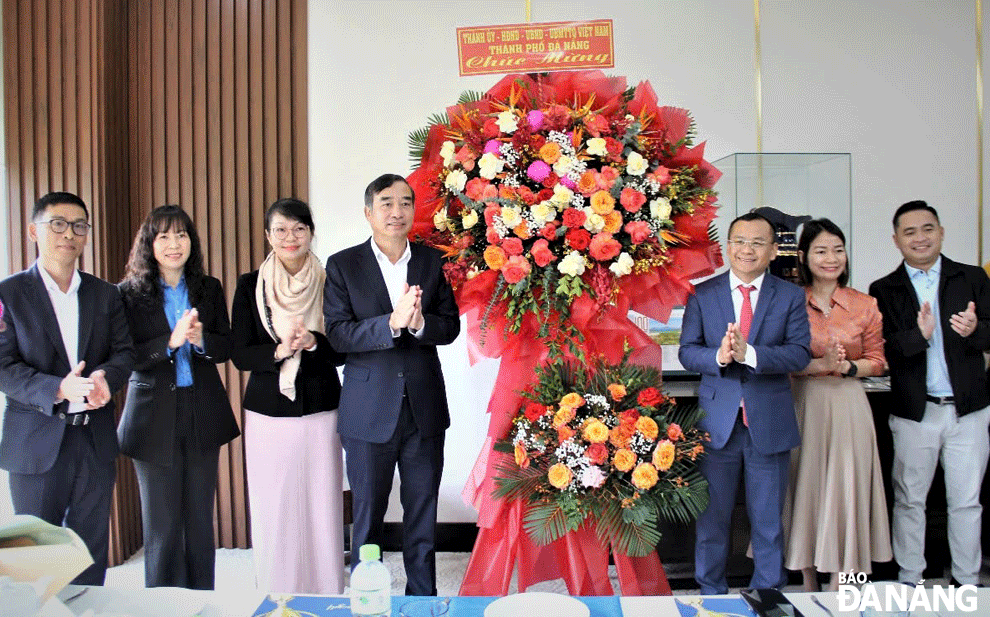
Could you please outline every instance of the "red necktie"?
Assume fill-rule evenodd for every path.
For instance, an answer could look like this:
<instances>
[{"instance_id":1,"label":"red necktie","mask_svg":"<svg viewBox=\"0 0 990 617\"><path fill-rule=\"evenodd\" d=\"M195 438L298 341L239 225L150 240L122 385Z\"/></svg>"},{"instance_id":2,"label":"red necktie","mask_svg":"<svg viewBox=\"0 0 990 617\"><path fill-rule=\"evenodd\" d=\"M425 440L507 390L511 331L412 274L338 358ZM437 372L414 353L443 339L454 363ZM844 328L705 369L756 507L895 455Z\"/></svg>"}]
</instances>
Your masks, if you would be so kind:
<instances>
[{"instance_id":1,"label":"red necktie","mask_svg":"<svg viewBox=\"0 0 990 617\"><path fill-rule=\"evenodd\" d=\"M748 340L748 336L753 316L753 310L750 297L750 293L756 289L755 286L751 286L739 285L738 288L742 294L743 299L740 314L739 325L742 336L744 340ZM745 403L743 400L742 405L742 416L744 425L748 427L748 422L745 407Z\"/></svg>"}]
</instances>

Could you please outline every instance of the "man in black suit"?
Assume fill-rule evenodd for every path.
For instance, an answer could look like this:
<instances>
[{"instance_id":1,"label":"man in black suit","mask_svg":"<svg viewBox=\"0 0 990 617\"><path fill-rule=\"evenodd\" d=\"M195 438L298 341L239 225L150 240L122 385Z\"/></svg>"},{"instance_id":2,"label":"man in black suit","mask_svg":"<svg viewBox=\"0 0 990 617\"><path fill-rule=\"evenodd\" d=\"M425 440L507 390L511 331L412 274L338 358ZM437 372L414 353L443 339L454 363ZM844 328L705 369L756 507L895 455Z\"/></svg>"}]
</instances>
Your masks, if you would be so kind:
<instances>
[{"instance_id":1,"label":"man in black suit","mask_svg":"<svg viewBox=\"0 0 990 617\"><path fill-rule=\"evenodd\" d=\"M990 401L983 352L990 350L990 280L981 268L958 263L940 254L944 235L936 210L921 200L903 204L893 216L894 241L904 258L899 268L870 285L870 294L876 298L882 315L886 357L890 366L892 394L896 397L889 420L894 446L893 482L894 500L892 543L902 582L916 583L923 577L926 519L925 504L937 464L943 464L948 510L948 534L954 584L977 584L982 563L980 490L990 451Z\"/></svg>"},{"instance_id":2,"label":"man in black suit","mask_svg":"<svg viewBox=\"0 0 990 617\"><path fill-rule=\"evenodd\" d=\"M51 523L70 527L83 539L95 562L72 582L79 584L103 584L107 565L109 534L109 517L118 446L111 395L125 384L135 357L121 300L115 286L75 269L89 232L88 212L82 199L70 193L59 192L47 194L36 203L28 230L40 253L35 265L0 282L0 301L4 306L4 328L0 333L0 390L6 394L6 408L0 440L0 467L9 471L12 501L16 514L32 514Z\"/></svg>"},{"instance_id":3,"label":"man in black suit","mask_svg":"<svg viewBox=\"0 0 990 617\"><path fill-rule=\"evenodd\" d=\"M365 215L374 233L370 240L329 257L326 268L324 312L329 343L346 357L337 428L346 452L347 473L354 500L353 546L382 542L386 510L396 464L399 470L403 511L403 557L407 576L406 595L436 595L435 534L438 496L443 464L444 431L450 423L444 383L436 346L451 343L459 333L460 324L455 298L442 270L441 252L407 241L414 214L414 193L401 176L386 174L373 181L365 191Z\"/></svg>"}]
</instances>

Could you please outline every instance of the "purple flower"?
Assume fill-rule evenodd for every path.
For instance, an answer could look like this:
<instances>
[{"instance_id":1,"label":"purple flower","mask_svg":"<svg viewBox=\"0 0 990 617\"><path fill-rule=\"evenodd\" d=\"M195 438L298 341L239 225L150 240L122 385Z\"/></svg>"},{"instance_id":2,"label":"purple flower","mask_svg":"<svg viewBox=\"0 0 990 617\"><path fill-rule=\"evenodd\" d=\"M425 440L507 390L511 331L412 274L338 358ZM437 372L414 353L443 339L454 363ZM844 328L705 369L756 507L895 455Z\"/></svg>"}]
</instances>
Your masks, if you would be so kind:
<instances>
[{"instance_id":1,"label":"purple flower","mask_svg":"<svg viewBox=\"0 0 990 617\"><path fill-rule=\"evenodd\" d=\"M546 163L542 161L535 161L527 168L527 174L529 178L536 182L542 182L548 177L551 172L550 166Z\"/></svg>"},{"instance_id":2,"label":"purple flower","mask_svg":"<svg viewBox=\"0 0 990 617\"><path fill-rule=\"evenodd\" d=\"M538 110L531 110L527 115L527 120L532 130L536 131L540 130L543 125L544 115L542 111Z\"/></svg>"},{"instance_id":3,"label":"purple flower","mask_svg":"<svg viewBox=\"0 0 990 617\"><path fill-rule=\"evenodd\" d=\"M498 154L500 146L499 140L491 139L486 142L482 153L487 153Z\"/></svg>"},{"instance_id":4,"label":"purple flower","mask_svg":"<svg viewBox=\"0 0 990 617\"><path fill-rule=\"evenodd\" d=\"M576 187L576 183L570 178L566 176L560 177L560 183L573 191Z\"/></svg>"}]
</instances>

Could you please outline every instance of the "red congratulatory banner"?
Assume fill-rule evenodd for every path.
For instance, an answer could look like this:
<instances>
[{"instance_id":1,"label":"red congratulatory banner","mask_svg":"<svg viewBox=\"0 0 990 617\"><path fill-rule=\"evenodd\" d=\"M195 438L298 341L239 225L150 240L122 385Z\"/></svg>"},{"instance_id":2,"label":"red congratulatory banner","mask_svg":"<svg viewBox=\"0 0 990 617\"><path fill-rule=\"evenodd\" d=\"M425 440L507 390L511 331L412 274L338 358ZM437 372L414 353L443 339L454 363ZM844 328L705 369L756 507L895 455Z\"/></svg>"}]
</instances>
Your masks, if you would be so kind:
<instances>
[{"instance_id":1,"label":"red congratulatory banner","mask_svg":"<svg viewBox=\"0 0 990 617\"><path fill-rule=\"evenodd\" d=\"M579 22L556 22L458 28L457 33L460 76L498 73L544 72L560 70L614 67L614 55L612 19Z\"/></svg>"}]
</instances>

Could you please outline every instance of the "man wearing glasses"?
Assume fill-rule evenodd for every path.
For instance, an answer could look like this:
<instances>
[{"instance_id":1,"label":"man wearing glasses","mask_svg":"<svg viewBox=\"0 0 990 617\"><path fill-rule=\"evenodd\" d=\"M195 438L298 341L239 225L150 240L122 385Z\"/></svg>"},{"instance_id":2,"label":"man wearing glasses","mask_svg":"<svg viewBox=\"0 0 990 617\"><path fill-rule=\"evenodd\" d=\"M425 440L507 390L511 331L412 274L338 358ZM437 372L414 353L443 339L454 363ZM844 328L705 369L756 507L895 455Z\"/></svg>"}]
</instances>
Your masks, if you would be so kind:
<instances>
[{"instance_id":1,"label":"man wearing glasses","mask_svg":"<svg viewBox=\"0 0 990 617\"><path fill-rule=\"evenodd\" d=\"M779 588L784 586L782 512L789 471L789 453L801 442L787 373L803 369L810 361L810 333L803 290L766 272L777 251L776 232L771 222L757 213L746 213L730 223L727 246L730 270L698 285L686 305L681 332L679 358L685 368L702 374L698 395L706 416L699 424L712 438L699 465L709 484L710 504L698 519L695 553L696 580L702 594L724 594L728 591L725 571L730 549L730 523L740 476L744 477L755 570L749 586L755 588Z\"/></svg>"},{"instance_id":2,"label":"man wearing glasses","mask_svg":"<svg viewBox=\"0 0 990 617\"><path fill-rule=\"evenodd\" d=\"M15 513L34 515L53 524L68 526L82 538L95 561L72 582L99 586L104 581L107 564L110 507L118 447L111 395L125 384L135 358L121 299L115 286L76 269L77 260L86 243L90 228L87 207L77 195L56 191L37 200L27 232L38 248L38 261L31 267L0 282L0 300L4 307L0 337L0 390L7 396L0 444L0 468L10 471L10 490Z\"/></svg>"}]
</instances>

